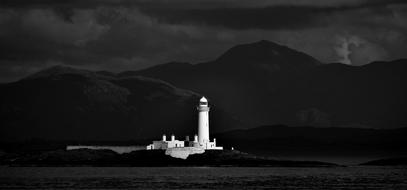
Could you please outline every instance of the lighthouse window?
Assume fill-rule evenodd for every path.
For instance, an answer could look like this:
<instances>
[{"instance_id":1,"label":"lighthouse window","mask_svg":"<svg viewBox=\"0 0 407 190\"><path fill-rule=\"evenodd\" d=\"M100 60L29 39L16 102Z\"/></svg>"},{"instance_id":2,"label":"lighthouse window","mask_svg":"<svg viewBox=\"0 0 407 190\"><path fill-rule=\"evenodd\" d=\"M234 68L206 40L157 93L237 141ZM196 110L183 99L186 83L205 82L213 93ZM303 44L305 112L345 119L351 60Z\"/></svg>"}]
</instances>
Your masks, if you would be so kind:
<instances>
[{"instance_id":1,"label":"lighthouse window","mask_svg":"<svg viewBox=\"0 0 407 190\"><path fill-rule=\"evenodd\" d=\"M200 102L200 105L207 105L207 102Z\"/></svg>"}]
</instances>

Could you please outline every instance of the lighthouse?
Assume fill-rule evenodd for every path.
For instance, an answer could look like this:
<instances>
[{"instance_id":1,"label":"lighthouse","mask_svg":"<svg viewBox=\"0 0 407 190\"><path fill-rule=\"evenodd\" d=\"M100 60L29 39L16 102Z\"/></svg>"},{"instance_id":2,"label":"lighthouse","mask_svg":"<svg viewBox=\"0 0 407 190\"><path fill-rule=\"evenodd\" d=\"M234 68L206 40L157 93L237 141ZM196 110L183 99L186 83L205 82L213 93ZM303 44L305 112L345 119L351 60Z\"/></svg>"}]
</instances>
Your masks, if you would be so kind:
<instances>
[{"instance_id":1,"label":"lighthouse","mask_svg":"<svg viewBox=\"0 0 407 190\"><path fill-rule=\"evenodd\" d=\"M156 141L146 147L147 150L162 149L168 150L172 155L178 152L182 152L182 155L186 155L198 153L202 153L206 150L223 150L223 147L216 146L216 138L211 143L209 135L209 112L210 108L208 104L208 100L203 96L199 101L197 108L198 114L198 135L195 135L193 141L190 141L189 137L187 136L184 141L176 140L175 135L171 135L171 140L167 141L165 134L163 135L162 140Z\"/></svg>"},{"instance_id":2,"label":"lighthouse","mask_svg":"<svg viewBox=\"0 0 407 190\"><path fill-rule=\"evenodd\" d=\"M199 105L197 106L198 114L198 141L201 147L202 146L206 148L207 148L207 144L210 142L209 137L209 112L210 108L209 108L207 99L204 97L202 97L199 102Z\"/></svg>"}]
</instances>

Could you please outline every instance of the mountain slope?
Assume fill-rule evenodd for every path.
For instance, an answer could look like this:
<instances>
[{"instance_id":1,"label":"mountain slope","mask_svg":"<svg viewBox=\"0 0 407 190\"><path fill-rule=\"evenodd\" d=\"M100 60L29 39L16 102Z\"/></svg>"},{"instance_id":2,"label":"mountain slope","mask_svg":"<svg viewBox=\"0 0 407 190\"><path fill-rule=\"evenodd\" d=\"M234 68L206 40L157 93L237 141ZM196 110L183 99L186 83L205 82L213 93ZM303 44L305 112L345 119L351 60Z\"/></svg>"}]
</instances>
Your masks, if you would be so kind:
<instances>
[{"instance_id":1,"label":"mountain slope","mask_svg":"<svg viewBox=\"0 0 407 190\"><path fill-rule=\"evenodd\" d=\"M179 87L192 90L210 97L215 103L226 111L232 113L253 126L273 124L332 126L348 126L386 128L405 127L407 122L404 109L407 105L405 99L407 95L407 60L398 60L390 62L377 62L358 67L341 64L323 64L308 55L268 41L262 41L249 44L239 45L230 49L213 61L185 67L179 70L174 67L170 69L171 65L162 65L157 68L118 74L122 76L140 75L158 78L169 82ZM162 68L173 72L164 72Z\"/></svg>"},{"instance_id":2,"label":"mountain slope","mask_svg":"<svg viewBox=\"0 0 407 190\"><path fill-rule=\"evenodd\" d=\"M87 141L96 140L106 141L111 140L129 140L151 138L160 138L162 133L175 134L181 139L185 135L193 135L196 131L196 103L201 95L190 91L177 88L163 81L144 77L119 77L64 67L54 67L35 74L23 80L1 86L0 91L0 119L1 123L0 136L2 140L21 140L35 138L57 140L83 140ZM213 106L213 119L217 122L212 125L212 131L221 130L221 125L227 127L229 122L235 122L225 112Z\"/></svg>"},{"instance_id":3,"label":"mountain slope","mask_svg":"<svg viewBox=\"0 0 407 190\"><path fill-rule=\"evenodd\" d=\"M252 65L250 66L263 64L266 65L277 65L280 67L288 67L292 69L300 69L312 66L321 64L319 61L310 56L306 54L272 42L264 40L253 43L238 45L228 50L214 61L218 64L222 64L226 65L229 64L235 66Z\"/></svg>"}]
</instances>

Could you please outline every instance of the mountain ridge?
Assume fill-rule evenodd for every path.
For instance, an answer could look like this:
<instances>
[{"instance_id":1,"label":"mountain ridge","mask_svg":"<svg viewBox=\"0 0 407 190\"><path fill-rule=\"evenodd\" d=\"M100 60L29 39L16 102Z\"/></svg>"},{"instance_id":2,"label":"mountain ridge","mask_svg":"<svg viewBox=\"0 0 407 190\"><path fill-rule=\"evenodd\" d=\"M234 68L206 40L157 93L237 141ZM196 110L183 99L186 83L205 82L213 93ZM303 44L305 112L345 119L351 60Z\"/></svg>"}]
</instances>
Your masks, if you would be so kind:
<instances>
[{"instance_id":1,"label":"mountain ridge","mask_svg":"<svg viewBox=\"0 0 407 190\"><path fill-rule=\"evenodd\" d=\"M223 57L234 49L242 47L246 50L252 48L249 52L256 52L259 47L281 48L285 50L290 48L266 41L252 43L234 46L216 59L212 61L196 64L177 72L166 73L162 71L152 70L145 70L135 71L130 75L140 75L162 79L182 88L189 89L212 97L213 101L227 111L240 117L255 126L271 124L334 126L361 126L383 128L387 125L391 128L407 126L407 121L401 117L404 112L402 107L407 105L403 96L407 96L406 82L407 68L407 59L401 59L388 62L384 61L379 61L361 66L353 66L339 63L323 64L319 61L315 62L313 58L295 50L286 50L291 53L281 57L294 54L299 56L282 61L273 61L273 55L267 56L269 51L264 51L266 59L261 58L259 62L244 59L239 60L239 56L244 53L232 53L238 57L227 63ZM384 110L390 110L389 114L382 114ZM292 67L286 65L297 65ZM302 60L312 60L307 62Z\"/></svg>"},{"instance_id":2,"label":"mountain ridge","mask_svg":"<svg viewBox=\"0 0 407 190\"><path fill-rule=\"evenodd\" d=\"M286 64L293 64L290 59L296 57L302 57L302 62L294 66L298 67L302 65L299 64L313 64L317 65L322 64L318 60L304 53L270 41L263 40L252 43L236 45L225 52L220 56L213 61L219 63L227 62L235 62L239 63L246 62L251 62L255 64L269 64L275 62L274 64L281 64L282 60Z\"/></svg>"},{"instance_id":3,"label":"mountain ridge","mask_svg":"<svg viewBox=\"0 0 407 190\"><path fill-rule=\"evenodd\" d=\"M57 66L45 70L19 81L7 84L0 87L0 120L1 124L0 131L0 137L4 140L12 140L37 138L51 140L59 139L64 140L130 140L155 137L159 138L162 133L174 133L180 136L194 134L196 116L194 107L202 95L188 90L181 89L161 80L140 76L118 77L100 75L94 72ZM220 125L228 127L227 122L236 122L229 115L213 104L213 118L216 123L212 125L214 131L223 129Z\"/></svg>"},{"instance_id":4,"label":"mountain ridge","mask_svg":"<svg viewBox=\"0 0 407 190\"><path fill-rule=\"evenodd\" d=\"M162 133L174 133L178 135L193 135L196 128L196 112L195 107L199 97L204 95L210 99L211 108L211 132L217 132L243 128L252 128L257 126L282 124L292 126L343 127L357 127L391 129L407 126L405 114L407 91L407 58L390 62L377 62L359 67L340 64L305 64L306 69L293 69L289 67L267 70L257 64L244 63L247 67L229 67L234 63L217 64L216 60L195 65L175 62L164 66L158 66L139 71L115 74L102 71L95 72L59 66L49 68L16 82L0 85L0 136L10 138L18 137L27 138L41 138L45 137L60 138L75 136L92 140L129 140L141 138L159 138ZM261 47L264 43L272 47L277 46L266 42L259 42ZM80 131L81 135L76 135L74 131ZM302 56L292 59L301 60ZM300 62L291 65L304 63Z\"/></svg>"}]
</instances>

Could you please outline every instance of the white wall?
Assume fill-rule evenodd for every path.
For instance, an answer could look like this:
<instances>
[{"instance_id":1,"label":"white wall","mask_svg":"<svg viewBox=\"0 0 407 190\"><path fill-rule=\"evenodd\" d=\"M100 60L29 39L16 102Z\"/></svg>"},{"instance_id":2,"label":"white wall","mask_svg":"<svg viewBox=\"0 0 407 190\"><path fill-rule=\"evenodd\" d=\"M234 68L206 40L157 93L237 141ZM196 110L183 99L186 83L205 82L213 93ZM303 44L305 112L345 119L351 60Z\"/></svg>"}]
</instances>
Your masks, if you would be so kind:
<instances>
[{"instance_id":1,"label":"white wall","mask_svg":"<svg viewBox=\"0 0 407 190\"><path fill-rule=\"evenodd\" d=\"M111 150L115 152L120 154L124 153L128 153L134 151L140 150L144 150L146 148L143 146L84 146L78 145L80 146L72 145L68 145L66 149L67 150L84 149L102 150Z\"/></svg>"}]
</instances>

